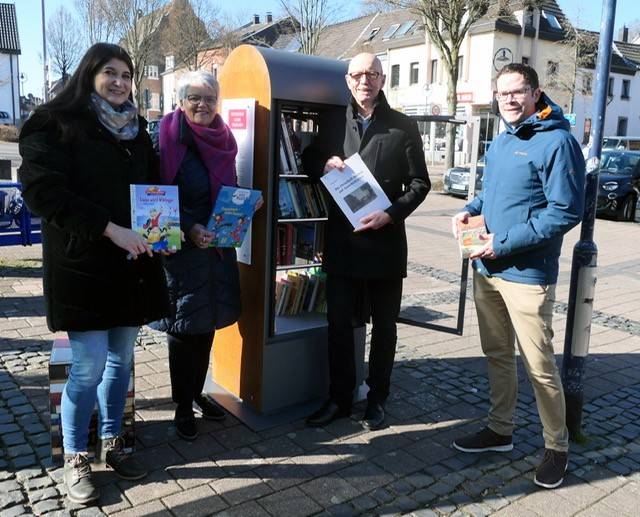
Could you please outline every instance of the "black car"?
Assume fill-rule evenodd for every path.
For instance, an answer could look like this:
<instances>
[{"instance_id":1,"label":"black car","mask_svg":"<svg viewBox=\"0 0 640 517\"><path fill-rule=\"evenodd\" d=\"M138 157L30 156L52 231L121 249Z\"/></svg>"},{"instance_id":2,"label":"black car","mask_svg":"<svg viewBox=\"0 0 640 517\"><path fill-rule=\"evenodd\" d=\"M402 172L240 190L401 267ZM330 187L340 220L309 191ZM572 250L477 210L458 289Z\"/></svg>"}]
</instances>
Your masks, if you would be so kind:
<instances>
[{"instance_id":1,"label":"black car","mask_svg":"<svg viewBox=\"0 0 640 517\"><path fill-rule=\"evenodd\" d=\"M147 130L151 137L154 146L157 146L159 135L159 130L160 126L161 118L157 119L148 121Z\"/></svg>"},{"instance_id":2,"label":"black car","mask_svg":"<svg viewBox=\"0 0 640 517\"><path fill-rule=\"evenodd\" d=\"M470 170L470 166L459 166L447 169L443 175L443 191L454 196L467 197L468 195ZM476 176L475 187L476 193L482 189L482 181L484 169L484 161L478 161L476 168Z\"/></svg>"},{"instance_id":3,"label":"black car","mask_svg":"<svg viewBox=\"0 0 640 517\"><path fill-rule=\"evenodd\" d=\"M599 176L599 184L597 206L597 214L615 216L618 220L631 221L635 219L636 206L640 191L640 152L630 151L607 150L602 152Z\"/></svg>"}]
</instances>

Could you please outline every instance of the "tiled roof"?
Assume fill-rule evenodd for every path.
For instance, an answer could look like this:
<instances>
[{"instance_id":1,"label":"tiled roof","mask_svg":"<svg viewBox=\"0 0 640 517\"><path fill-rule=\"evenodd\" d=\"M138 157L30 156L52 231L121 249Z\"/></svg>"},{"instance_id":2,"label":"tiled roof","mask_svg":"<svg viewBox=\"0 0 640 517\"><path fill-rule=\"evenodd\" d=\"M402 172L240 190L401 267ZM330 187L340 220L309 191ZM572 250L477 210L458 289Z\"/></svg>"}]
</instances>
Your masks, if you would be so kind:
<instances>
[{"instance_id":1,"label":"tiled roof","mask_svg":"<svg viewBox=\"0 0 640 517\"><path fill-rule=\"evenodd\" d=\"M621 42L613 42L610 68L612 72L634 75L640 67L640 45L636 44ZM580 29L578 33L583 46L593 49L588 51L589 57L580 65L590 69L595 69L597 57L597 50L599 42L599 33Z\"/></svg>"},{"instance_id":2,"label":"tiled roof","mask_svg":"<svg viewBox=\"0 0 640 517\"><path fill-rule=\"evenodd\" d=\"M21 52L18 31L15 5L13 4L0 3L0 53L20 54Z\"/></svg>"},{"instance_id":3,"label":"tiled roof","mask_svg":"<svg viewBox=\"0 0 640 517\"><path fill-rule=\"evenodd\" d=\"M397 47L419 44L424 41L424 31L418 15L406 9L374 13L329 26L322 35L317 54L338 59L345 59L364 51L376 53ZM510 0L506 14L500 14L499 1L493 0L486 14L471 27L470 34L498 31L520 34L521 26L513 13L523 9L524 0ZM565 39L571 27L569 22L555 0L541 0L540 8L545 12L540 18L539 38L555 41ZM404 22L415 21L414 25L400 35ZM536 33L531 29L526 29L525 34L532 37ZM387 35L393 26L399 27L395 34Z\"/></svg>"}]
</instances>

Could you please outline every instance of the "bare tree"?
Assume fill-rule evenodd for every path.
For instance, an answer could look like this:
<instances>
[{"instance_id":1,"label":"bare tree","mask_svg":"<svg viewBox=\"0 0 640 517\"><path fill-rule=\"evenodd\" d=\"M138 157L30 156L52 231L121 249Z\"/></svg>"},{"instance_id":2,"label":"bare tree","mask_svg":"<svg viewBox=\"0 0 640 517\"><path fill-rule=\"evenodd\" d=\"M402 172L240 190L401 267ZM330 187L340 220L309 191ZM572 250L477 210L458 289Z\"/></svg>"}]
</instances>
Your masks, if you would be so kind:
<instances>
[{"instance_id":1,"label":"bare tree","mask_svg":"<svg viewBox=\"0 0 640 517\"><path fill-rule=\"evenodd\" d=\"M281 5L286 14L292 18L295 32L295 36L300 45L299 52L306 54L312 55L316 53L322 33L330 22L331 18L335 13L335 8L329 6L329 0L280 0Z\"/></svg>"},{"instance_id":2,"label":"bare tree","mask_svg":"<svg viewBox=\"0 0 640 517\"><path fill-rule=\"evenodd\" d=\"M64 6L60 6L54 13L47 23L48 39L48 51L51 61L53 71L60 75L63 85L65 84L72 70L80 59L84 50L82 42L82 38L76 21L72 15Z\"/></svg>"},{"instance_id":3,"label":"bare tree","mask_svg":"<svg viewBox=\"0 0 640 517\"><path fill-rule=\"evenodd\" d=\"M221 48L225 49L230 52L241 43L241 34L238 29L243 25L243 20L249 19L245 13L241 14L232 14L225 12L218 15L212 22L210 28L211 36L215 46Z\"/></svg>"},{"instance_id":4,"label":"bare tree","mask_svg":"<svg viewBox=\"0 0 640 517\"><path fill-rule=\"evenodd\" d=\"M409 9L419 16L424 27L426 40L431 42L438 50L444 65L447 77L447 102L448 112L451 116L455 115L457 107L457 84L459 72L459 60L460 48L472 24L479 20L487 11L491 0L384 0L389 4L399 8ZM452 167L454 163L455 128L449 123L447 127L446 152L446 167Z\"/></svg>"},{"instance_id":5,"label":"bare tree","mask_svg":"<svg viewBox=\"0 0 640 517\"><path fill-rule=\"evenodd\" d=\"M362 0L361 5L361 15L367 15L374 14L380 12L387 12L396 8L385 0Z\"/></svg>"},{"instance_id":6,"label":"bare tree","mask_svg":"<svg viewBox=\"0 0 640 517\"><path fill-rule=\"evenodd\" d=\"M105 0L75 0L75 6L81 21L85 39L88 46L98 42L109 42L113 40L114 36L114 27L110 22Z\"/></svg>"},{"instance_id":7,"label":"bare tree","mask_svg":"<svg viewBox=\"0 0 640 517\"><path fill-rule=\"evenodd\" d=\"M207 44L211 43L210 31L212 31L219 11L210 0L174 0L168 16L168 21L162 33L162 48L165 55L174 55L176 63L182 63L191 70L197 70L201 65L201 51Z\"/></svg>"},{"instance_id":8,"label":"bare tree","mask_svg":"<svg viewBox=\"0 0 640 517\"><path fill-rule=\"evenodd\" d=\"M166 0L103 0L110 22L113 26L115 36L130 55L134 65L133 85L136 102L139 108L143 105L142 92L141 88L146 66L149 65L159 50L159 33L160 25L167 12L165 8Z\"/></svg>"}]
</instances>

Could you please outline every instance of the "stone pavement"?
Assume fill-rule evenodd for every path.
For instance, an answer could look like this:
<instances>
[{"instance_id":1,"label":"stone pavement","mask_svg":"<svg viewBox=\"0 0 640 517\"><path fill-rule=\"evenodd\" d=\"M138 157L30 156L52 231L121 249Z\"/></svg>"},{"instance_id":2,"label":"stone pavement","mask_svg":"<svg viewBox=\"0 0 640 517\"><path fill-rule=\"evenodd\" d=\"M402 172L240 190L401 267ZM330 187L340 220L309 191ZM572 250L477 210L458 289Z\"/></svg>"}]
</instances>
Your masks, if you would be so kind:
<instances>
[{"instance_id":1,"label":"stone pavement","mask_svg":"<svg viewBox=\"0 0 640 517\"><path fill-rule=\"evenodd\" d=\"M585 395L584 422L589 441L583 445L572 444L570 465L564 486L554 491L539 490L531 480L542 449L541 429L529 382L522 371L512 453L467 455L454 451L449 444L459 434L482 427L488 404L486 370L479 346L477 324L469 292L463 337L401 325L386 428L365 433L357 423L364 407L359 403L352 418L336 421L325 429L309 429L300 421L255 433L229 415L224 423L200 422L201 437L191 444L177 438L172 423L167 355L163 336L144 329L136 353L137 449L152 473L137 484L120 480L107 470L97 469L97 478L103 489L99 505L84 509L65 501L61 469L49 463L47 365L52 335L46 330L42 302L40 248L0 248L0 516L39 514L66 515L194 515L256 516L349 515L564 516L638 515L640 500L640 335L640 224L598 220L596 230L600 264ZM403 303L406 314L416 314L444 325L454 326L460 264L456 247L449 234L449 217L462 206L463 201L434 193L408 222L410 265ZM579 235L575 229L565 241L554 324L556 353L562 352L572 245Z\"/></svg>"}]
</instances>

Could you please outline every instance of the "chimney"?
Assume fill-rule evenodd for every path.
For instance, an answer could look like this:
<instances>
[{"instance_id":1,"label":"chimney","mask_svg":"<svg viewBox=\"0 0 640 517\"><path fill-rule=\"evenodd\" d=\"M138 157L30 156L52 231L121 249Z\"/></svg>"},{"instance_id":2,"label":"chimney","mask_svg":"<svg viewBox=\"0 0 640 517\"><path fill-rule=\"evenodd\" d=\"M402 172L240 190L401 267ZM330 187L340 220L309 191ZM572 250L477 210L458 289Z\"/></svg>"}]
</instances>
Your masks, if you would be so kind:
<instances>
[{"instance_id":1,"label":"chimney","mask_svg":"<svg viewBox=\"0 0 640 517\"><path fill-rule=\"evenodd\" d=\"M260 24L260 16L258 14L254 14L253 17L253 23L256 24Z\"/></svg>"},{"instance_id":2,"label":"chimney","mask_svg":"<svg viewBox=\"0 0 640 517\"><path fill-rule=\"evenodd\" d=\"M272 23L273 19L272 14L271 12L267 12L266 15L266 22L268 23Z\"/></svg>"},{"instance_id":3,"label":"chimney","mask_svg":"<svg viewBox=\"0 0 640 517\"><path fill-rule=\"evenodd\" d=\"M619 32L619 41L623 42L628 43L629 32L629 28L627 26L623 25Z\"/></svg>"}]
</instances>

